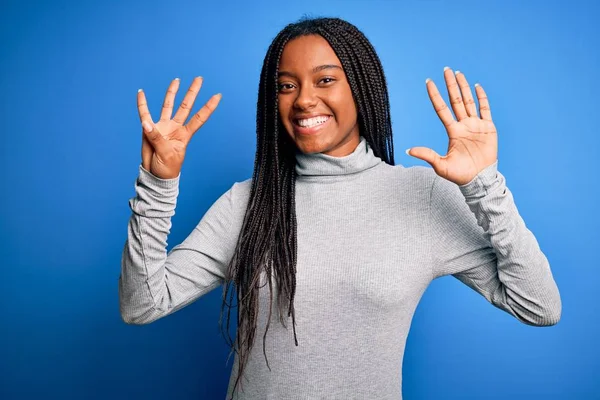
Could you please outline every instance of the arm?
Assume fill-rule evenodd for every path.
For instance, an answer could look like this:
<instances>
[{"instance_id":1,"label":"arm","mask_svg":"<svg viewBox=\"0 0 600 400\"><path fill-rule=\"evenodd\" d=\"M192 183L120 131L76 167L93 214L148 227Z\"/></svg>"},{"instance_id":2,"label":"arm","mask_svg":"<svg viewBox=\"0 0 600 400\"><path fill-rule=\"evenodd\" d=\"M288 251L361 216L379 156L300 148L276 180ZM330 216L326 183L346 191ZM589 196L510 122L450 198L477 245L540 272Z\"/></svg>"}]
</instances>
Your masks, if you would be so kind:
<instances>
[{"instance_id":1,"label":"arm","mask_svg":"<svg viewBox=\"0 0 600 400\"><path fill-rule=\"evenodd\" d=\"M430 222L432 241L432 265L434 278L450 274L481 294L492 304L509 313L522 322L530 325L547 326L556 324L560 320L562 306L558 289L551 272L548 261L540 249L534 236L519 214L512 195L506 185L504 176L497 171L497 161L481 171L470 183L458 185L438 176L434 180L431 191L430 206Z\"/></svg>"},{"instance_id":2,"label":"arm","mask_svg":"<svg viewBox=\"0 0 600 400\"><path fill-rule=\"evenodd\" d=\"M120 312L123 320L129 324L146 324L170 314L193 302L219 285L223 283L227 266L234 252L245 212L247 197L246 185L237 183L214 203L188 237L166 254L167 239L171 226L171 218L175 212L180 176L170 179L161 179L151 174L140 165L135 187L137 195L128 202L132 212L128 225L127 237L122 255L119 285Z\"/></svg>"}]
</instances>

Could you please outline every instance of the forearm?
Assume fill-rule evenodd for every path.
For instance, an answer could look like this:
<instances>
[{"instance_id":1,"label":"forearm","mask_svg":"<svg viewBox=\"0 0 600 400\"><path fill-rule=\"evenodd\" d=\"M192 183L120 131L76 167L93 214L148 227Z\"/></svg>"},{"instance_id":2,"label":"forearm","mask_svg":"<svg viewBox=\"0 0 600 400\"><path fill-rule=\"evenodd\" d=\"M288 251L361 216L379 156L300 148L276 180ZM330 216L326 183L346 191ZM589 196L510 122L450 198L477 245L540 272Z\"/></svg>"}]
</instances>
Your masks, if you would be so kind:
<instances>
[{"instance_id":1,"label":"forearm","mask_svg":"<svg viewBox=\"0 0 600 400\"><path fill-rule=\"evenodd\" d=\"M127 237L122 254L119 287L120 310L123 320L128 323L147 323L161 317L166 310L161 311L157 310L157 299L163 295L161 288L165 285L164 267L167 257L167 239L171 226L171 218L174 214L178 192L178 178L167 180L161 180L153 177L141 167L136 184L136 196L129 201L132 214L128 222Z\"/></svg>"},{"instance_id":2,"label":"forearm","mask_svg":"<svg viewBox=\"0 0 600 400\"><path fill-rule=\"evenodd\" d=\"M225 282L228 265L234 253L247 204L250 186L249 180L241 184L235 184L212 205L197 225L184 241L174 246L170 252L166 253L167 239L171 226L171 218L174 214L177 196L177 180L159 180L140 167L140 174L136 188L136 197L129 202L133 213L129 221L127 241L123 250L121 275L119 281L119 290L121 314L125 322L135 324L148 323L177 311Z\"/></svg>"},{"instance_id":3,"label":"forearm","mask_svg":"<svg viewBox=\"0 0 600 400\"><path fill-rule=\"evenodd\" d=\"M505 180L494 165L488 168L469 184L459 186L470 209L474 213L478 224L484 231L496 255L496 262L489 264L487 268L482 268L462 275L459 279L471 280L473 285L478 285L492 303L510 313L523 322L534 325L553 325L559 321L561 313L561 301L559 292L551 272L549 263L532 232L528 229L518 211L511 192L506 186Z\"/></svg>"}]
</instances>

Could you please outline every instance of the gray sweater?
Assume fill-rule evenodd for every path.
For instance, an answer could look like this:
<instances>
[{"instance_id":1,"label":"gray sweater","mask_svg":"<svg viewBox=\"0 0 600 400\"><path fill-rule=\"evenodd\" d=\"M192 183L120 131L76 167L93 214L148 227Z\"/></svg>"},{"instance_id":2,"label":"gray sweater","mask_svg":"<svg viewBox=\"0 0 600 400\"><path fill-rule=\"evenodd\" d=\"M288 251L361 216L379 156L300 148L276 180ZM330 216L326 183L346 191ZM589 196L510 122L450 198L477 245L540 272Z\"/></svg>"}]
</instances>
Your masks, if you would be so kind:
<instances>
[{"instance_id":1,"label":"gray sweater","mask_svg":"<svg viewBox=\"0 0 600 400\"><path fill-rule=\"evenodd\" d=\"M262 339L268 315L268 284L261 289L257 339L249 359L241 393L239 383L234 399L401 399L403 353L413 314L422 295L433 279L451 274L480 294L492 304L525 324L543 326L556 324L561 317L561 299L547 260L519 214L504 177L497 169L497 162L483 170L469 183L459 186L436 175L431 167L390 165L375 156L362 137L353 154L339 158L321 154L297 155L296 211L297 215L297 286L295 298L296 329L299 345L295 346L290 316L286 329L280 322L274 305L266 343L266 351L271 371L267 367L263 352ZM128 202L132 212L128 225L128 236L124 247L119 282L120 313L127 324L146 324L173 313L221 285L239 235L250 192L251 180L235 184L214 203L187 238L167 253L166 246L177 201L179 177L165 180L153 176L140 165L135 188L137 195ZM227 397L229 399L237 376L238 360L235 356Z\"/></svg>"}]
</instances>

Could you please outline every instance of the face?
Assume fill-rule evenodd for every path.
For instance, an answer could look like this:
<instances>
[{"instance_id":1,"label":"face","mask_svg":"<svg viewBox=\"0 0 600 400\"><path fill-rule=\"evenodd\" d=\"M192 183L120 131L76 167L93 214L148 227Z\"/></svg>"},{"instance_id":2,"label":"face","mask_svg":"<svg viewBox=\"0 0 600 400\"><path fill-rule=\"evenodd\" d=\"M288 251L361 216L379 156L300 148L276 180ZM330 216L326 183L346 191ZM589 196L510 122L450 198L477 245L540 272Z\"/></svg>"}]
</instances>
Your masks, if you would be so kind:
<instances>
[{"instance_id":1,"label":"face","mask_svg":"<svg viewBox=\"0 0 600 400\"><path fill-rule=\"evenodd\" d=\"M279 116L288 134L302 153L321 153L338 157L348 155L354 151L360 140L357 119L357 112L350 87L340 61L327 41L319 35L297 37L285 45L279 64L278 87Z\"/></svg>"}]
</instances>

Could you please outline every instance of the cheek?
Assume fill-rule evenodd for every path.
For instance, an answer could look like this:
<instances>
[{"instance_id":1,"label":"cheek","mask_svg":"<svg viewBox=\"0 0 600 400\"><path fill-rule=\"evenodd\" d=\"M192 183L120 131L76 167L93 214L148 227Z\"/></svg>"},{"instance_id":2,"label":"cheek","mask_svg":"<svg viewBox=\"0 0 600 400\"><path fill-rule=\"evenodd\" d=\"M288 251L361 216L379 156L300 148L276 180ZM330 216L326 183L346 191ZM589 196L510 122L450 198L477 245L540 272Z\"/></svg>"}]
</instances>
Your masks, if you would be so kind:
<instances>
[{"instance_id":1,"label":"cheek","mask_svg":"<svg viewBox=\"0 0 600 400\"><path fill-rule=\"evenodd\" d=\"M357 110L354 102L352 100L349 105L349 114L351 117L351 121L352 125L356 124L357 120Z\"/></svg>"},{"instance_id":2,"label":"cheek","mask_svg":"<svg viewBox=\"0 0 600 400\"><path fill-rule=\"evenodd\" d=\"M293 137L293 129L292 124L289 119L291 107L291 104L288 105L289 101L286 102L284 97L283 102L280 97L278 100L278 112L279 118L285 129L285 133Z\"/></svg>"},{"instance_id":3,"label":"cheek","mask_svg":"<svg viewBox=\"0 0 600 400\"><path fill-rule=\"evenodd\" d=\"M349 85L339 85L336 90L331 92L329 97L331 106L335 113L338 120L338 123L346 125L353 125L353 123L356 119L357 112Z\"/></svg>"},{"instance_id":4,"label":"cheek","mask_svg":"<svg viewBox=\"0 0 600 400\"><path fill-rule=\"evenodd\" d=\"M278 112L282 122L285 124L287 124L289 120L289 114L290 110L289 105L285 100L285 98L279 98L278 101Z\"/></svg>"},{"instance_id":5,"label":"cheek","mask_svg":"<svg viewBox=\"0 0 600 400\"><path fill-rule=\"evenodd\" d=\"M340 124L347 125L353 125L356 121L357 115L357 111L354 103L351 96L349 97L346 96L342 97L333 105L336 118Z\"/></svg>"}]
</instances>

